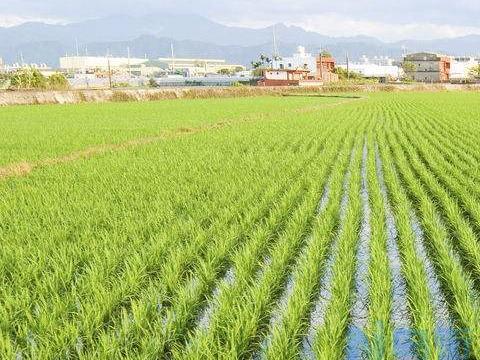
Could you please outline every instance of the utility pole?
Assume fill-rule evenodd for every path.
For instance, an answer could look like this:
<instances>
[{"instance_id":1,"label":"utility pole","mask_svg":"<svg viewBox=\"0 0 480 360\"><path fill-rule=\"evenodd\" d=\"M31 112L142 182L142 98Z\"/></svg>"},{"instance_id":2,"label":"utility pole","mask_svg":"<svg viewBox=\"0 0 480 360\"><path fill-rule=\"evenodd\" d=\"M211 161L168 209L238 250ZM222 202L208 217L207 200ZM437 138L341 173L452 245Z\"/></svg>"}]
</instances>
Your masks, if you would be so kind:
<instances>
[{"instance_id":1,"label":"utility pole","mask_svg":"<svg viewBox=\"0 0 480 360\"><path fill-rule=\"evenodd\" d=\"M174 47L173 42L171 42L171 51L172 67L172 74L175 73L175 64Z\"/></svg>"},{"instance_id":2,"label":"utility pole","mask_svg":"<svg viewBox=\"0 0 480 360\"><path fill-rule=\"evenodd\" d=\"M112 76L110 60L110 55L108 51L107 58L108 75L109 83L109 88L112 89Z\"/></svg>"},{"instance_id":3,"label":"utility pole","mask_svg":"<svg viewBox=\"0 0 480 360\"><path fill-rule=\"evenodd\" d=\"M127 47L127 51L128 63L128 68L129 78L131 78L131 73L130 58L130 47Z\"/></svg>"},{"instance_id":4,"label":"utility pole","mask_svg":"<svg viewBox=\"0 0 480 360\"><path fill-rule=\"evenodd\" d=\"M278 59L279 57L279 52L277 44L276 33L276 29L274 24L273 26L273 59L274 61Z\"/></svg>"},{"instance_id":5,"label":"utility pole","mask_svg":"<svg viewBox=\"0 0 480 360\"><path fill-rule=\"evenodd\" d=\"M350 80L349 62L349 56L347 51L346 53L346 57L347 73L347 80Z\"/></svg>"}]
</instances>

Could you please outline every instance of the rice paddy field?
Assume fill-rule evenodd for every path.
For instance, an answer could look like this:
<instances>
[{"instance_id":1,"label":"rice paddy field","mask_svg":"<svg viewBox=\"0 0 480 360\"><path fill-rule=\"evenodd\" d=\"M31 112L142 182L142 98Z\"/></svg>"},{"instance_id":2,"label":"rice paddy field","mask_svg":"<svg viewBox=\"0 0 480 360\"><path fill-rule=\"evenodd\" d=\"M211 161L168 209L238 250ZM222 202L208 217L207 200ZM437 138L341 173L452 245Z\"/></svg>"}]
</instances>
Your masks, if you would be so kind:
<instances>
[{"instance_id":1,"label":"rice paddy field","mask_svg":"<svg viewBox=\"0 0 480 360\"><path fill-rule=\"evenodd\" d=\"M364 93L360 98L303 96L161 101L157 102L8 107L0 109L0 359L480 359L480 93L467 92L409 93Z\"/></svg>"}]
</instances>

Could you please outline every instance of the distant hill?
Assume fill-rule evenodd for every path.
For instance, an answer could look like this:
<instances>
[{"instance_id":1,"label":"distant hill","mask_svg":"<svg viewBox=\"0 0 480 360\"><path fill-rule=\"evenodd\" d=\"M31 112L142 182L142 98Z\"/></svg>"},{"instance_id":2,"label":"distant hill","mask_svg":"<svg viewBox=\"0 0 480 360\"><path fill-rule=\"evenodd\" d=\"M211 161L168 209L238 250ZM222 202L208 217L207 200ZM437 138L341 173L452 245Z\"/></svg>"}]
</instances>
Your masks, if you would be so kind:
<instances>
[{"instance_id":1,"label":"distant hill","mask_svg":"<svg viewBox=\"0 0 480 360\"><path fill-rule=\"evenodd\" d=\"M176 56L213 57L220 57L232 62L248 65L260 52L272 53L273 26L259 29L226 26L197 15L156 14L142 17L116 16L63 25L52 25L40 23L28 23L8 28L0 28L0 56L8 63L19 61L21 53L26 62L44 62L54 66L58 65L58 58L66 53L75 54L77 41L80 53L84 55L86 47L90 55L104 55L108 50L114 55L125 55L127 46L131 48L132 56L142 56L146 54L150 57L168 56L170 52L170 44L174 42ZM312 52L317 52L321 48L327 48L336 58L343 59L347 51L353 60L364 54L368 56L378 55L401 56L403 46L412 51L422 50L437 51L462 55L480 53L480 36L470 36L454 39L443 39L427 41L417 41L409 40L393 43L385 43L375 38L363 36L345 37L332 37L305 30L299 27L276 24L275 28L281 54L291 54L298 45L302 45Z\"/></svg>"}]
</instances>

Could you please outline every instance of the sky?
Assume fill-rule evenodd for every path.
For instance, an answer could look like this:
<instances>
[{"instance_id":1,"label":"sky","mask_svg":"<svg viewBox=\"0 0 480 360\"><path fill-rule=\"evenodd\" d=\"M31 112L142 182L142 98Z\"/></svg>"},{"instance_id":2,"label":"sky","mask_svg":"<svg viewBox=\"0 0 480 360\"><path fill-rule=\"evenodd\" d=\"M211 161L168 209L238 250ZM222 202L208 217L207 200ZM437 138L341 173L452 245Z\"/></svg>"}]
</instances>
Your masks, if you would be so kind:
<instances>
[{"instance_id":1,"label":"sky","mask_svg":"<svg viewBox=\"0 0 480 360\"><path fill-rule=\"evenodd\" d=\"M41 21L49 23L65 23L103 17L111 15L132 14L140 16L147 13L178 13L184 11L198 14L228 25L255 27L263 27L282 22L288 25L295 25L327 35L338 36L366 35L389 41L395 41L405 39L428 39L461 36L471 34L480 34L480 0L405 0L401 1L363 0L336 0L332 1L318 0L198 0L74 0L0 0L0 26L12 26L28 21Z\"/></svg>"}]
</instances>

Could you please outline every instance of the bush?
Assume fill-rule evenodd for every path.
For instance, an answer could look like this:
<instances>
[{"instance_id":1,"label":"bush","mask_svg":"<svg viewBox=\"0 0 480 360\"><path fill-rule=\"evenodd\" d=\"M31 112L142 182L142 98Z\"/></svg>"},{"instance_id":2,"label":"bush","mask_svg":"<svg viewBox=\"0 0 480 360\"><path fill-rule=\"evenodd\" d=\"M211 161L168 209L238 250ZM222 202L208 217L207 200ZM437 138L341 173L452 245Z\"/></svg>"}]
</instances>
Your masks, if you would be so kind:
<instances>
[{"instance_id":1,"label":"bush","mask_svg":"<svg viewBox=\"0 0 480 360\"><path fill-rule=\"evenodd\" d=\"M66 90L70 88L70 85L67 79L64 74L60 73L56 73L47 78L48 85L48 88L54 90Z\"/></svg>"},{"instance_id":2,"label":"bush","mask_svg":"<svg viewBox=\"0 0 480 360\"><path fill-rule=\"evenodd\" d=\"M131 87L129 83L127 82L118 82L113 84L113 88L127 88Z\"/></svg>"},{"instance_id":3,"label":"bush","mask_svg":"<svg viewBox=\"0 0 480 360\"><path fill-rule=\"evenodd\" d=\"M340 80L348 80L346 79L353 80L364 80L364 77L360 74L350 70L350 71L347 72L347 70L339 67L337 67L334 69L334 73L336 73L339 77Z\"/></svg>"},{"instance_id":4,"label":"bush","mask_svg":"<svg viewBox=\"0 0 480 360\"><path fill-rule=\"evenodd\" d=\"M159 85L155 79L154 78L150 78L148 82L148 86L152 88L156 88L160 86Z\"/></svg>"},{"instance_id":5,"label":"bush","mask_svg":"<svg viewBox=\"0 0 480 360\"><path fill-rule=\"evenodd\" d=\"M14 89L46 89L48 84L46 77L41 74L37 69L25 68L26 69L21 69L16 72L11 76L10 87Z\"/></svg>"},{"instance_id":6,"label":"bush","mask_svg":"<svg viewBox=\"0 0 480 360\"><path fill-rule=\"evenodd\" d=\"M10 88L17 90L43 90L47 89L56 90L66 90L70 88L70 85L66 77L61 73L56 73L47 78L37 69L28 68L24 68L17 71L11 75L10 80Z\"/></svg>"},{"instance_id":7,"label":"bush","mask_svg":"<svg viewBox=\"0 0 480 360\"><path fill-rule=\"evenodd\" d=\"M110 99L110 101L115 102L128 102L137 101L137 98L133 95L126 92L120 91L114 91L111 96Z\"/></svg>"},{"instance_id":8,"label":"bush","mask_svg":"<svg viewBox=\"0 0 480 360\"><path fill-rule=\"evenodd\" d=\"M233 85L230 86L235 87L241 87L246 86L246 84L239 81L237 81L231 84Z\"/></svg>"}]
</instances>

